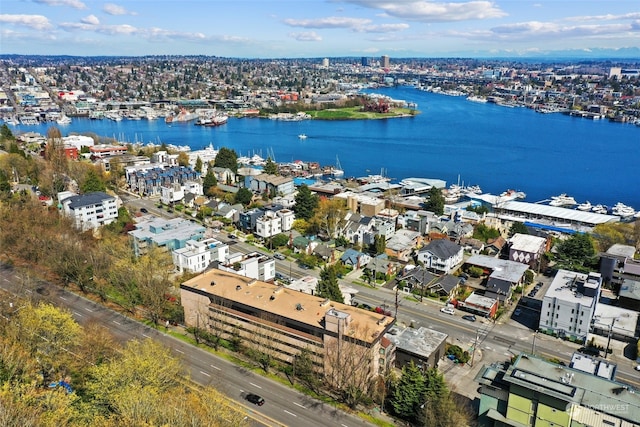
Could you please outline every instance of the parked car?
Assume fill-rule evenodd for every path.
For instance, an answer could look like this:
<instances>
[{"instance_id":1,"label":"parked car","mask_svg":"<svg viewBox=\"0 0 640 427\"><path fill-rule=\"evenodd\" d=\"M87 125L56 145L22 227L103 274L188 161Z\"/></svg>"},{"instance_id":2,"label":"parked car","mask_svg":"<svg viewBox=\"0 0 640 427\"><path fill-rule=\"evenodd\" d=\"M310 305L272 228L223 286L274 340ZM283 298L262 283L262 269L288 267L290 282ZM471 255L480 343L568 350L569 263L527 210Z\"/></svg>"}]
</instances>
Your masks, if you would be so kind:
<instances>
[{"instance_id":1,"label":"parked car","mask_svg":"<svg viewBox=\"0 0 640 427\"><path fill-rule=\"evenodd\" d=\"M265 402L264 398L256 394L250 393L245 396L246 400L259 406L262 406Z\"/></svg>"},{"instance_id":2,"label":"parked car","mask_svg":"<svg viewBox=\"0 0 640 427\"><path fill-rule=\"evenodd\" d=\"M274 256L275 259L281 260L285 260L286 258L283 254L279 253L275 253Z\"/></svg>"},{"instance_id":3,"label":"parked car","mask_svg":"<svg viewBox=\"0 0 640 427\"><path fill-rule=\"evenodd\" d=\"M520 315L521 314L521 310L522 309L518 308L514 311L513 315L516 317Z\"/></svg>"},{"instance_id":4,"label":"parked car","mask_svg":"<svg viewBox=\"0 0 640 427\"><path fill-rule=\"evenodd\" d=\"M236 238L238 237L233 234L229 234L228 233L227 238L232 239L238 239Z\"/></svg>"},{"instance_id":5,"label":"parked car","mask_svg":"<svg viewBox=\"0 0 640 427\"><path fill-rule=\"evenodd\" d=\"M468 321L475 322L476 320L476 316L474 315L463 315L462 317L463 319Z\"/></svg>"},{"instance_id":6,"label":"parked car","mask_svg":"<svg viewBox=\"0 0 640 427\"><path fill-rule=\"evenodd\" d=\"M144 208L140 208L140 212L142 213L146 213L144 214L148 213L148 210L147 209L143 207Z\"/></svg>"},{"instance_id":7,"label":"parked car","mask_svg":"<svg viewBox=\"0 0 640 427\"><path fill-rule=\"evenodd\" d=\"M635 368L636 371L640 371L640 365L637 365Z\"/></svg>"},{"instance_id":8,"label":"parked car","mask_svg":"<svg viewBox=\"0 0 640 427\"><path fill-rule=\"evenodd\" d=\"M440 309L441 312L447 314L454 315L455 313L454 309L453 309L449 307L444 307Z\"/></svg>"}]
</instances>

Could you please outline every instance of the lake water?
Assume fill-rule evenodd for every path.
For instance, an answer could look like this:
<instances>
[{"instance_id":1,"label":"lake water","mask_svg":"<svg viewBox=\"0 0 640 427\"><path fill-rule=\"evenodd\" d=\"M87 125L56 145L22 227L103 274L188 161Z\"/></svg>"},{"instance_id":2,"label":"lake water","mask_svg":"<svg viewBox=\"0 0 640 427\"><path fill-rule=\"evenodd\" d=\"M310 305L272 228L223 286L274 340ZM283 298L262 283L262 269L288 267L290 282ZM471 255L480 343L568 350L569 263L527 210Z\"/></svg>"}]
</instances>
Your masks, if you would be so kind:
<instances>
[{"instance_id":1,"label":"lake water","mask_svg":"<svg viewBox=\"0 0 640 427\"><path fill-rule=\"evenodd\" d=\"M288 122L263 119L230 119L226 125L215 127L196 126L192 123L166 125L162 119L154 121L123 121L75 119L71 125L59 126L63 134L90 132L128 142L148 142L187 145L196 150L209 145L232 148L241 155L259 154L266 158L270 150L279 162L296 160L317 161L324 165L335 165L338 158L346 177L381 173L397 180L408 177L439 178L450 184L460 180L469 185L480 185L484 192L499 193L507 189L526 191L528 201L537 202L565 192L580 203L586 200L611 206L619 201L640 210L640 126L577 118L559 114L540 114L525 108L510 108L467 101L464 97L454 97L424 92L408 86L375 90L393 98L417 103L420 114L414 117L383 120L345 121L313 121ZM33 126L16 126L13 131L34 131L46 134L49 124ZM299 134L307 134L306 140L298 138Z\"/></svg>"}]
</instances>

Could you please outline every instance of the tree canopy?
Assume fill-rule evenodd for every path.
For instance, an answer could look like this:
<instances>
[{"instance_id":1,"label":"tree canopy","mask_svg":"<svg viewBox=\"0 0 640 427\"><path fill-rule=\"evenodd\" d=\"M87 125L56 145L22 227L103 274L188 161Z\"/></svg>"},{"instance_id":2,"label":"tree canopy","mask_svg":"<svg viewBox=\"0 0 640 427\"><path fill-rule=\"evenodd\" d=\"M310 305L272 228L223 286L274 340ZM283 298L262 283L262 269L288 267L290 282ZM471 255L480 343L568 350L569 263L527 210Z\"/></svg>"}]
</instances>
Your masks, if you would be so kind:
<instances>
[{"instance_id":1,"label":"tree canopy","mask_svg":"<svg viewBox=\"0 0 640 427\"><path fill-rule=\"evenodd\" d=\"M239 190L235 195L234 199L235 203L240 203L244 205L244 206L248 206L251 202L253 198L253 193L248 189L244 187L239 189Z\"/></svg>"},{"instance_id":2,"label":"tree canopy","mask_svg":"<svg viewBox=\"0 0 640 427\"><path fill-rule=\"evenodd\" d=\"M317 295L337 302L344 303L344 298L338 284L336 268L332 264L322 269L320 273L320 279L318 282L316 290Z\"/></svg>"},{"instance_id":3,"label":"tree canopy","mask_svg":"<svg viewBox=\"0 0 640 427\"><path fill-rule=\"evenodd\" d=\"M444 206L445 202L444 197L442 193L442 190L434 186L428 191L428 199L425 205L425 209L433 212L437 215L442 215L444 212Z\"/></svg>"},{"instance_id":4,"label":"tree canopy","mask_svg":"<svg viewBox=\"0 0 640 427\"><path fill-rule=\"evenodd\" d=\"M274 175L278 175L278 165L270 158L272 157L268 157L264 166L263 171L265 174Z\"/></svg>"},{"instance_id":5,"label":"tree canopy","mask_svg":"<svg viewBox=\"0 0 640 427\"><path fill-rule=\"evenodd\" d=\"M589 272L596 264L596 253L594 241L590 235L585 233L576 233L570 237L559 242L556 247L555 259L557 268L565 269L578 272Z\"/></svg>"},{"instance_id":6,"label":"tree canopy","mask_svg":"<svg viewBox=\"0 0 640 427\"><path fill-rule=\"evenodd\" d=\"M298 188L298 191L295 197L295 203L293 210L295 213L296 219L302 219L308 221L313 217L316 209L317 209L319 201L318 196L311 192L307 185L303 184Z\"/></svg>"},{"instance_id":7,"label":"tree canopy","mask_svg":"<svg viewBox=\"0 0 640 427\"><path fill-rule=\"evenodd\" d=\"M227 168L231 170L235 173L237 173L238 169L237 153L233 150L225 147L222 147L216 155L214 163L214 167L220 167Z\"/></svg>"}]
</instances>

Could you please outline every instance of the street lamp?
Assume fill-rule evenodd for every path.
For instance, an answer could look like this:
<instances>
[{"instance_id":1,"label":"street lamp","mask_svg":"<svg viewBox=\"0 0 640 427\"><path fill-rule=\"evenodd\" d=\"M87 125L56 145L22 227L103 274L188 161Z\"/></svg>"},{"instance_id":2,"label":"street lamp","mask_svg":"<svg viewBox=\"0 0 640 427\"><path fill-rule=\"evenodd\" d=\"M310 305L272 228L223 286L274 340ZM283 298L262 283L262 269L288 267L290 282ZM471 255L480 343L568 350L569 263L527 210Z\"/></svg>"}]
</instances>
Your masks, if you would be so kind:
<instances>
[{"instance_id":1,"label":"street lamp","mask_svg":"<svg viewBox=\"0 0 640 427\"><path fill-rule=\"evenodd\" d=\"M610 343L612 334L612 331L615 321L619 319L617 317L613 317L611 323L609 326L608 337L607 344L604 357L606 359L609 352Z\"/></svg>"},{"instance_id":2,"label":"street lamp","mask_svg":"<svg viewBox=\"0 0 640 427\"><path fill-rule=\"evenodd\" d=\"M473 367L476 350L478 344L479 334L479 329L476 329L476 335L474 344L473 349L471 363L471 367Z\"/></svg>"},{"instance_id":3,"label":"street lamp","mask_svg":"<svg viewBox=\"0 0 640 427\"><path fill-rule=\"evenodd\" d=\"M531 352L532 355L535 355L535 352L536 338L539 331L537 330L536 330L533 335L532 349Z\"/></svg>"}]
</instances>

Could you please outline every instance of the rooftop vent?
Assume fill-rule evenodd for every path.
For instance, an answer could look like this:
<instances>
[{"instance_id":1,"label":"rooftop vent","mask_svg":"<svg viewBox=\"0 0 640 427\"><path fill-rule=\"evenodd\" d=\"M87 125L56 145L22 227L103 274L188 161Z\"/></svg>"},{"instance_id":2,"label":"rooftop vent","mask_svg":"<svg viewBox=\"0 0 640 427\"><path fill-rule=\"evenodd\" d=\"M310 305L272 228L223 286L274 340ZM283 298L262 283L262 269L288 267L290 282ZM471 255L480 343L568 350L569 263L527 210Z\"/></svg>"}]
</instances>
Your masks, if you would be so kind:
<instances>
[{"instance_id":1,"label":"rooftop vent","mask_svg":"<svg viewBox=\"0 0 640 427\"><path fill-rule=\"evenodd\" d=\"M304 310L303 306L301 305L303 304L297 303L295 307L296 309L296 310L300 311Z\"/></svg>"},{"instance_id":2,"label":"rooftop vent","mask_svg":"<svg viewBox=\"0 0 640 427\"><path fill-rule=\"evenodd\" d=\"M271 295L270 298L271 302L272 301L276 299L275 295Z\"/></svg>"},{"instance_id":3,"label":"rooftop vent","mask_svg":"<svg viewBox=\"0 0 640 427\"><path fill-rule=\"evenodd\" d=\"M320 305L321 307L325 307L325 306L329 305L330 301L329 297L328 299L327 297Z\"/></svg>"},{"instance_id":4,"label":"rooftop vent","mask_svg":"<svg viewBox=\"0 0 640 427\"><path fill-rule=\"evenodd\" d=\"M210 286L215 286L215 281L211 281L210 284Z\"/></svg>"},{"instance_id":5,"label":"rooftop vent","mask_svg":"<svg viewBox=\"0 0 640 427\"><path fill-rule=\"evenodd\" d=\"M236 291L240 291L242 289L241 285L237 285L236 287Z\"/></svg>"},{"instance_id":6,"label":"rooftop vent","mask_svg":"<svg viewBox=\"0 0 640 427\"><path fill-rule=\"evenodd\" d=\"M284 288L284 286L278 286L273 292L274 294L278 294L282 292Z\"/></svg>"},{"instance_id":7,"label":"rooftop vent","mask_svg":"<svg viewBox=\"0 0 640 427\"><path fill-rule=\"evenodd\" d=\"M258 280L254 279L252 280L246 284L248 285L246 286L251 286L255 284L257 281Z\"/></svg>"}]
</instances>

